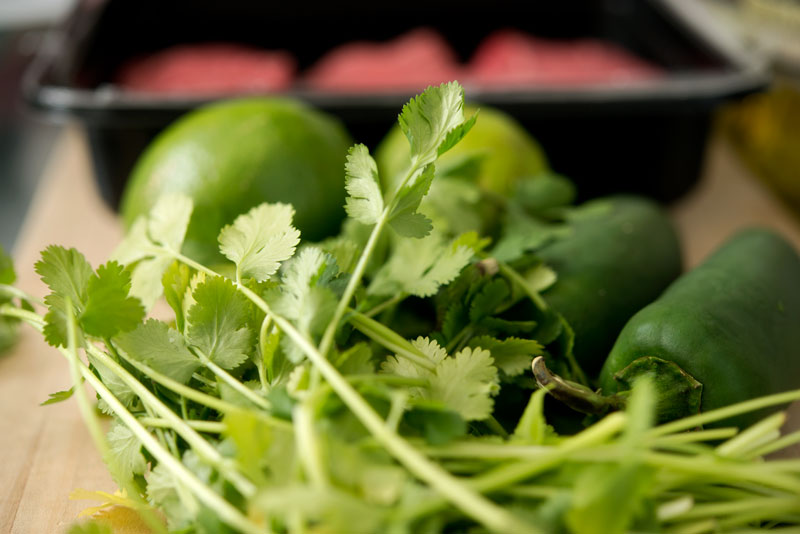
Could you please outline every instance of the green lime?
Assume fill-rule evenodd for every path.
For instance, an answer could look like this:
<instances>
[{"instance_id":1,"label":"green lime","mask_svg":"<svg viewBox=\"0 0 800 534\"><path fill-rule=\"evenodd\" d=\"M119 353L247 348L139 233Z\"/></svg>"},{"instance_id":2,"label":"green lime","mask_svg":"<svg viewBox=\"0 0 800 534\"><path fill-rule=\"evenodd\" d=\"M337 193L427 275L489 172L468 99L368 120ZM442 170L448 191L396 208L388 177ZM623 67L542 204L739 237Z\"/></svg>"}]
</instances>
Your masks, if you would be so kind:
<instances>
[{"instance_id":1,"label":"green lime","mask_svg":"<svg viewBox=\"0 0 800 534\"><path fill-rule=\"evenodd\" d=\"M477 175L477 182L482 189L500 194L507 195L513 191L515 181L520 178L537 175L548 169L544 153L538 143L514 118L496 109L480 107L480 111L475 125L460 143L439 158L436 168L442 168L459 165L467 159L475 157L480 163L480 169ZM381 176L387 183L391 183L404 171L408 164L409 143L398 126L389 132L376 150L376 158ZM475 108L466 109L467 117L475 112Z\"/></svg>"},{"instance_id":2,"label":"green lime","mask_svg":"<svg viewBox=\"0 0 800 534\"><path fill-rule=\"evenodd\" d=\"M351 141L343 126L335 119L295 101L283 99L253 98L216 103L186 114L156 137L137 162L123 193L121 210L124 222L128 228L137 217L148 212L162 194L180 192L192 197L195 207L186 236L184 253L200 261L211 261L219 257L217 237L222 226L233 221L236 216L265 201L291 203L296 208L295 223L306 240L318 240L337 233L344 216L344 161Z\"/></svg>"}]
</instances>

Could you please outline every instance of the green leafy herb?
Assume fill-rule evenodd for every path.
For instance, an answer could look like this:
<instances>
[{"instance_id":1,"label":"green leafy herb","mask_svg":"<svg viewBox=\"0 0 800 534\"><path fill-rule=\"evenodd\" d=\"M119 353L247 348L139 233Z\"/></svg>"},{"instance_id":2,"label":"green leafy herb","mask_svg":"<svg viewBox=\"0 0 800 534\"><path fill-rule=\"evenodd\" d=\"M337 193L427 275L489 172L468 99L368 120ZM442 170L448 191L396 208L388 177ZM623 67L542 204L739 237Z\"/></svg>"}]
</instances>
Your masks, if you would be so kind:
<instances>
[{"instance_id":1,"label":"green leafy herb","mask_svg":"<svg viewBox=\"0 0 800 534\"><path fill-rule=\"evenodd\" d=\"M382 365L382 371L406 377L426 379L428 383L424 386L411 388L411 393L418 398L439 402L448 409L458 413L466 420L483 420L491 414L493 405L492 396L497 393L497 370L489 352L478 348L467 348L450 357L438 343L427 338L419 338L412 343L427 359L431 366L423 366L397 355L389 357Z\"/></svg>"},{"instance_id":2,"label":"green leafy herb","mask_svg":"<svg viewBox=\"0 0 800 534\"><path fill-rule=\"evenodd\" d=\"M116 337L116 345L126 353L127 357L145 364L159 372L181 383L187 383L194 373L200 366L200 362L189 350L183 336L178 332L170 328L163 322L153 319L149 319L131 332ZM106 371L110 375L114 376L110 371Z\"/></svg>"},{"instance_id":3,"label":"green leafy herb","mask_svg":"<svg viewBox=\"0 0 800 534\"><path fill-rule=\"evenodd\" d=\"M348 195L346 202L346 209L349 216L364 224L376 224L384 209L383 197L380 187L380 181L378 175L377 165L365 146L361 144L356 144L350 150L345 168L346 178L346 188Z\"/></svg>"},{"instance_id":4,"label":"green leafy herb","mask_svg":"<svg viewBox=\"0 0 800 534\"><path fill-rule=\"evenodd\" d=\"M146 309L150 309L163 290L161 279L164 273L180 252L193 209L192 199L179 194L170 194L159 198L147 218L142 217L136 220L123 241L112 254L112 259L124 265L132 267L131 295L140 299Z\"/></svg>"},{"instance_id":5,"label":"green leafy herb","mask_svg":"<svg viewBox=\"0 0 800 534\"><path fill-rule=\"evenodd\" d=\"M376 275L367 291L376 295L391 295L401 292L426 298L436 293L440 287L454 280L469 262L473 255L473 249L455 240L448 242L439 235L432 235L423 239L400 239L392 255Z\"/></svg>"},{"instance_id":6,"label":"green leafy herb","mask_svg":"<svg viewBox=\"0 0 800 534\"><path fill-rule=\"evenodd\" d=\"M128 296L131 286L130 274L118 263L112 261L99 267L96 273L89 278L87 286L87 296L85 308L79 318L79 322L87 334L98 337L111 337L119 332L124 332L134 329L140 322L144 316L144 309L138 300Z\"/></svg>"},{"instance_id":7,"label":"green leafy herb","mask_svg":"<svg viewBox=\"0 0 800 534\"><path fill-rule=\"evenodd\" d=\"M49 394L49 398L45 401L39 405L43 406L54 404L64 401L72 397L74 390L72 387L67 390L61 391Z\"/></svg>"},{"instance_id":8,"label":"green leafy herb","mask_svg":"<svg viewBox=\"0 0 800 534\"><path fill-rule=\"evenodd\" d=\"M494 532L499 533L749 532L794 529L800 522L800 476L795 462L762 461L763 456L800 440L796 433L780 437L781 413L741 432L728 428L691 430L738 414L800 399L800 392L789 392L654 427L656 396L648 382L636 382L624 412L613 413L570 435L558 435L545 404L545 390L531 391L531 357L542 355L560 371L570 368L574 335L568 323L538 295L554 283L558 274L535 257L536 249L567 232L571 221L587 215L567 206L574 194L569 184L554 176L519 188L517 199L492 199L488 210L504 210L497 246L480 233L485 197L465 178L477 155L436 173L437 158L465 136L476 119L463 117L463 91L456 82L428 89L404 108L399 122L411 145L407 173L384 193L374 162L363 144L351 149L345 169L348 220L340 235L316 246L300 242L290 205L265 203L240 216L219 234L221 252L231 263L210 267L181 254L193 204L177 194L162 198L148 216L137 220L111 260L94 271L79 251L55 246L46 248L35 268L50 289L42 315L32 308L33 299L10 285L15 277L9 260L0 253L0 326L25 321L37 329L69 360L74 387L51 395L45 405L76 396L99 449L136 512L160 511L150 522L154 532L322 533ZM105 434L84 394L84 381L97 392L99 407L114 418ZM145 319L145 312L162 293L175 317ZM98 522L73 527L75 534L107 532ZM436 192L438 180L452 180Z\"/></svg>"},{"instance_id":9,"label":"green leafy herb","mask_svg":"<svg viewBox=\"0 0 800 534\"><path fill-rule=\"evenodd\" d=\"M240 365L247 359L253 343L253 334L248 323L251 316L250 303L235 287L232 282L221 277L208 278L197 286L193 293L194 303L188 314L189 326L186 337L187 342L198 349L208 358L224 369L232 369Z\"/></svg>"},{"instance_id":10,"label":"green leafy herb","mask_svg":"<svg viewBox=\"0 0 800 534\"><path fill-rule=\"evenodd\" d=\"M292 226L294 210L289 204L263 204L238 217L233 224L222 228L219 238L221 252L237 266L237 277L252 277L259 281L265 280L277 271L281 262L292 256L300 239L300 232Z\"/></svg>"}]
</instances>

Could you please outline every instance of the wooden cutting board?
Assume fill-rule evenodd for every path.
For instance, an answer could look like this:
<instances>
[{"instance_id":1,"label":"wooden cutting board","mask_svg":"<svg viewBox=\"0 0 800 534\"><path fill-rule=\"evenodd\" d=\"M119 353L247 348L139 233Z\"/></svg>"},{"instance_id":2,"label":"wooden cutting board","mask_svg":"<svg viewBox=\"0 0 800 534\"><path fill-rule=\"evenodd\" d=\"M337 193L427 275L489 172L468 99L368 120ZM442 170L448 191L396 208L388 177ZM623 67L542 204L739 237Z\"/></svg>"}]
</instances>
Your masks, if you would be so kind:
<instances>
[{"instance_id":1,"label":"wooden cutting board","mask_svg":"<svg viewBox=\"0 0 800 534\"><path fill-rule=\"evenodd\" d=\"M0 359L0 533L23 534L57 534L65 531L81 510L96 503L70 500L69 495L74 488L111 491L115 489L84 427L74 399L51 406L38 406L53 392L69 388L70 381L67 363L58 352L47 346L34 331L26 328L13 352ZM50 244L73 246L82 251L94 266L103 263L122 235L119 223L96 192L83 134L75 126L66 128L51 156L13 254L18 273L18 286L34 295L43 296L47 291L32 268L43 248ZM776 228L800 247L800 228L796 220L758 183L751 179L725 144L715 139L710 147L702 180L693 191L670 209L683 239L687 267L693 266L739 227L755 224ZM800 405L793 408L789 425L800 429Z\"/></svg>"}]
</instances>

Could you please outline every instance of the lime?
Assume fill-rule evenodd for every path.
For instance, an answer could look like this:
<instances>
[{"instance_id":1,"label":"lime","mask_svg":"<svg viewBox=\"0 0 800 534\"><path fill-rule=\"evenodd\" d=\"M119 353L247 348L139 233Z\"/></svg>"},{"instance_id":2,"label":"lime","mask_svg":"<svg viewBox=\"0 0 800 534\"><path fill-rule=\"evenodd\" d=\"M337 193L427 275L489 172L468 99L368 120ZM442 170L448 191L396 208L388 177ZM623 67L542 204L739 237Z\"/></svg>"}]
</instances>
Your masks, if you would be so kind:
<instances>
[{"instance_id":1,"label":"lime","mask_svg":"<svg viewBox=\"0 0 800 534\"><path fill-rule=\"evenodd\" d=\"M199 261L213 261L219 257L217 238L221 227L233 221L236 216L265 201L291 203L296 208L295 223L306 240L318 240L337 233L344 215L344 163L350 139L342 125L335 119L295 101L284 99L251 98L217 103L186 114L156 137L136 163L122 196L121 213L128 228L137 217L148 212L162 194L179 192L192 197L195 207L185 239L184 253Z\"/></svg>"},{"instance_id":2,"label":"lime","mask_svg":"<svg viewBox=\"0 0 800 534\"><path fill-rule=\"evenodd\" d=\"M538 143L514 118L498 110L481 106L476 124L461 142L438 159L437 168L456 166L465 160L474 157L480 162L480 169L477 174L477 183L483 189L500 194L507 195L513 191L515 181L520 178L537 175L548 169L546 158ZM381 176L390 184L408 167L409 143L398 126L389 132L376 150L376 158ZM475 108L466 109L467 117L474 113Z\"/></svg>"}]
</instances>

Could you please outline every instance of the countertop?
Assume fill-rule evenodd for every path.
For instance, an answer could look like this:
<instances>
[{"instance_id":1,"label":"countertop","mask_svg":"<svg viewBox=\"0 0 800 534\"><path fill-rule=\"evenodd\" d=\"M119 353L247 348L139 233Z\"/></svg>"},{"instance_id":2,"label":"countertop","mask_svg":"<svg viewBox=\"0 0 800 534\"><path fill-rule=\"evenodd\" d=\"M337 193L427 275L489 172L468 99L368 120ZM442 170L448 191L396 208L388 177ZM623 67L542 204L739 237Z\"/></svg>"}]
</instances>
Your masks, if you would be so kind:
<instances>
[{"instance_id":1,"label":"countertop","mask_svg":"<svg viewBox=\"0 0 800 534\"><path fill-rule=\"evenodd\" d=\"M69 493L76 488L111 491L115 488L84 426L74 399L51 406L39 406L52 392L67 389L71 386L67 363L58 352L46 345L34 331L25 327L19 343L11 353L0 359L0 489L0 534L63 533L82 510L97 503L69 500ZM65 128L50 157L13 252L18 276L18 286L37 296L45 296L46 289L32 268L41 250L50 244L73 246L82 251L93 266L103 263L123 234L113 211L103 204L94 186L84 137L78 127ZM738 228L754 224L771 227L780 231L800 249L800 228L797 221L762 185L751 178L725 143L714 139L709 147L702 179L690 193L669 209L681 235L687 268L693 266ZM800 429L800 405L793 405L787 426Z\"/></svg>"}]
</instances>

